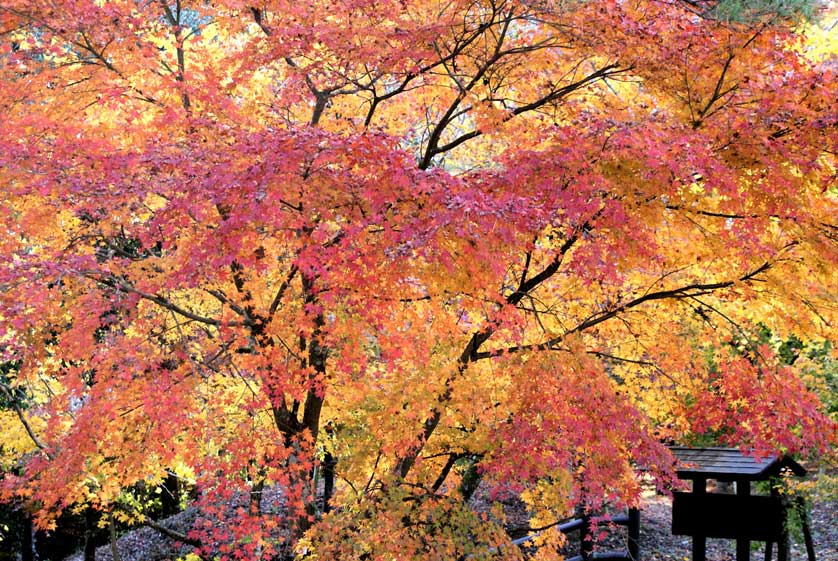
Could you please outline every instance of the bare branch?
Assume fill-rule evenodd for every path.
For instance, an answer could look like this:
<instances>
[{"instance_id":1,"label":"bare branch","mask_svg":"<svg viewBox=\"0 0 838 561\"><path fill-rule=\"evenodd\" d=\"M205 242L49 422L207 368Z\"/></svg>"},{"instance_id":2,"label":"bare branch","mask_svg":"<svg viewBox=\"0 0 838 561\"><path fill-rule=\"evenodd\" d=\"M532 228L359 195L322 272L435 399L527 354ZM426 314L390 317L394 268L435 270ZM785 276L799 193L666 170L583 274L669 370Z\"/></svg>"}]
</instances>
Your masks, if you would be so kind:
<instances>
[{"instance_id":1,"label":"bare branch","mask_svg":"<svg viewBox=\"0 0 838 561\"><path fill-rule=\"evenodd\" d=\"M147 526L153 529L171 539L185 543L194 547L199 547L202 545L200 541L189 537L185 534L162 525L156 521L148 517L143 515L142 524Z\"/></svg>"}]
</instances>

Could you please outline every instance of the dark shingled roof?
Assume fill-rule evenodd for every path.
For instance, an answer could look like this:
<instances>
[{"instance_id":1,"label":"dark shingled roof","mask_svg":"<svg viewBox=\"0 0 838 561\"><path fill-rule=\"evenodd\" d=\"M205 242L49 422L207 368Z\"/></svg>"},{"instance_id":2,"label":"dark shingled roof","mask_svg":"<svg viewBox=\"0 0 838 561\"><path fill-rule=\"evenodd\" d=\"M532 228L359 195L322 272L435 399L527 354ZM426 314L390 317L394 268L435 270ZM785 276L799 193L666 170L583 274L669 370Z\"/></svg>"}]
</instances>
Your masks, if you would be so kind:
<instances>
[{"instance_id":1,"label":"dark shingled roof","mask_svg":"<svg viewBox=\"0 0 838 561\"><path fill-rule=\"evenodd\" d=\"M778 475L785 468L789 469L794 475L801 476L806 474L806 470L799 464L790 458L786 457L766 457L758 460L733 448L704 448L670 447L671 451L677 460L676 469L677 476L682 479L710 478L728 480L762 480Z\"/></svg>"}]
</instances>

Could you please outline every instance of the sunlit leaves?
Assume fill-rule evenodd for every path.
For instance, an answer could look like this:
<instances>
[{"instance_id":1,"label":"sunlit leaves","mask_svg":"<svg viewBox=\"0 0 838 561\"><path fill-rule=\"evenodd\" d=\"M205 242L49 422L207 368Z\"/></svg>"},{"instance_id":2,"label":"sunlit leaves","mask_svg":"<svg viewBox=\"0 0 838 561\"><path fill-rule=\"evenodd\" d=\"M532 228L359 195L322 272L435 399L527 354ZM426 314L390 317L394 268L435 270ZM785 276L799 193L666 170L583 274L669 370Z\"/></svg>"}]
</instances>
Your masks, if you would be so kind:
<instances>
[{"instance_id":1,"label":"sunlit leaves","mask_svg":"<svg viewBox=\"0 0 838 561\"><path fill-rule=\"evenodd\" d=\"M3 496L27 497L41 507L38 524L49 525L61 508L90 504L103 510L125 503L125 488L158 482L167 469L178 469L195 482L198 517L190 539L208 556L255 558L304 554L326 558L516 558L496 519L474 512L464 499L477 481L525 497L535 521L549 524L573 508L637 500L639 466L667 484L671 462L660 442L702 437L770 452L818 453L834 443L835 429L807 388L825 392L806 364L782 365L755 341L761 327L815 341L834 338L836 263L836 118L828 41L813 32L810 44L792 19L757 13L719 17L727 3L627 2L261 2L74 2L49 5L7 1L0 13L13 44L2 46L0 246L0 352L20 367L9 387L33 395L32 407L1 422L28 421L39 446L19 424L4 451L22 470L4 479ZM336 490L327 509L318 485L328 457L336 462ZM560 537L547 533L540 555L549 558Z\"/></svg>"}]
</instances>

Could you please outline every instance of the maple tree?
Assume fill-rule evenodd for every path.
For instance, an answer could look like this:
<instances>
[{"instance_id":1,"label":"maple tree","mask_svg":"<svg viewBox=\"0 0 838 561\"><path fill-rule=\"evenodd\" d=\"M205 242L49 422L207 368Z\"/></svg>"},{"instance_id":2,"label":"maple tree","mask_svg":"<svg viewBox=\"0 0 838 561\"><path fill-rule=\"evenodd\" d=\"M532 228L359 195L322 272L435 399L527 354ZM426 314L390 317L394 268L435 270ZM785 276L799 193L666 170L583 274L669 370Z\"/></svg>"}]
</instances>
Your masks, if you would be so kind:
<instances>
[{"instance_id":1,"label":"maple tree","mask_svg":"<svg viewBox=\"0 0 838 561\"><path fill-rule=\"evenodd\" d=\"M760 326L812 340L834 340L838 123L830 66L806 54L806 25L789 14L760 9L733 19L715 2L597 2L470 0L192 2L64 0L50 3L3 0L0 150L2 197L0 343L5 401L2 422L16 426L1 496L27 502L44 528L64 509L93 507L125 522L145 522L189 544L206 558L518 558L498 519L474 512L466 503L477 477L529 501L535 526L550 527L577 505L595 510L606 501L637 502L640 467L667 485L672 460L662 443L698 433L761 453L820 453L835 445L836 427L795 369L758 340ZM187 536L149 519L128 490L141 481L154 486L171 472L195 485L200 518ZM559 536L547 531L540 554L548 558ZM334 493L325 505L317 484L324 478Z\"/></svg>"}]
</instances>

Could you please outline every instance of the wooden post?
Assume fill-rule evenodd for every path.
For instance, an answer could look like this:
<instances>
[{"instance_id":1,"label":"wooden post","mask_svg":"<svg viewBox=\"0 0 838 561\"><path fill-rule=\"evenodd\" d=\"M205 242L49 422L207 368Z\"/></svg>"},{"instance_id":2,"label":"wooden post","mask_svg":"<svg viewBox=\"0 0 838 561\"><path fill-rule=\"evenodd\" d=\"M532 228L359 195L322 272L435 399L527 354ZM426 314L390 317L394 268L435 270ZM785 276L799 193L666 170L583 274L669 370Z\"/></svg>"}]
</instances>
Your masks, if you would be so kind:
<instances>
[{"instance_id":1,"label":"wooden post","mask_svg":"<svg viewBox=\"0 0 838 561\"><path fill-rule=\"evenodd\" d=\"M34 544L33 521L29 514L21 510L22 514L23 528L21 539L22 539L22 544L21 561L34 561Z\"/></svg>"},{"instance_id":2,"label":"wooden post","mask_svg":"<svg viewBox=\"0 0 838 561\"><path fill-rule=\"evenodd\" d=\"M706 561L706 536L702 535L694 535L692 539L692 561ZM702 477L696 477L693 481L692 490L694 495L704 495L706 492L706 478Z\"/></svg>"},{"instance_id":3,"label":"wooden post","mask_svg":"<svg viewBox=\"0 0 838 561\"><path fill-rule=\"evenodd\" d=\"M639 561L640 557L639 548L640 513L638 508L630 508L628 514L628 522L627 526L628 532L628 552L629 556L632 561Z\"/></svg>"},{"instance_id":4,"label":"wooden post","mask_svg":"<svg viewBox=\"0 0 838 561\"><path fill-rule=\"evenodd\" d=\"M588 561L593 558L593 551L595 528L590 514L583 512L581 517L582 521L582 525L580 531L580 554L583 561Z\"/></svg>"},{"instance_id":5,"label":"wooden post","mask_svg":"<svg viewBox=\"0 0 838 561\"><path fill-rule=\"evenodd\" d=\"M810 526L810 517L807 504L805 500L802 496L798 496L795 501L795 505L798 510L802 523L802 528L805 546L807 551L807 555L808 561L816 561L814 546Z\"/></svg>"},{"instance_id":6,"label":"wooden post","mask_svg":"<svg viewBox=\"0 0 838 561\"><path fill-rule=\"evenodd\" d=\"M736 557L737 561L750 561L750 540L739 538L736 542ZM743 479L738 479L736 482L736 494L740 497L746 497L750 495L750 481Z\"/></svg>"},{"instance_id":7,"label":"wooden post","mask_svg":"<svg viewBox=\"0 0 838 561\"><path fill-rule=\"evenodd\" d=\"M770 541L766 542L764 561L771 561L772 559L773 542Z\"/></svg>"},{"instance_id":8,"label":"wooden post","mask_svg":"<svg viewBox=\"0 0 838 561\"><path fill-rule=\"evenodd\" d=\"M777 561L789 561L789 537L787 523L788 525L788 512L785 503L783 503L782 521L782 528L780 537L777 543ZM771 494L774 496L780 496L776 489L772 488Z\"/></svg>"},{"instance_id":9,"label":"wooden post","mask_svg":"<svg viewBox=\"0 0 838 561\"><path fill-rule=\"evenodd\" d=\"M777 557L778 561L789 561L789 537L787 531L784 530L782 536L778 545L778 555Z\"/></svg>"}]
</instances>

